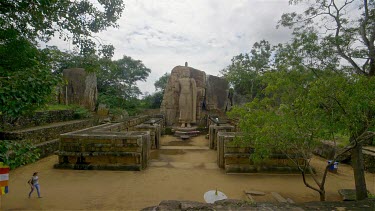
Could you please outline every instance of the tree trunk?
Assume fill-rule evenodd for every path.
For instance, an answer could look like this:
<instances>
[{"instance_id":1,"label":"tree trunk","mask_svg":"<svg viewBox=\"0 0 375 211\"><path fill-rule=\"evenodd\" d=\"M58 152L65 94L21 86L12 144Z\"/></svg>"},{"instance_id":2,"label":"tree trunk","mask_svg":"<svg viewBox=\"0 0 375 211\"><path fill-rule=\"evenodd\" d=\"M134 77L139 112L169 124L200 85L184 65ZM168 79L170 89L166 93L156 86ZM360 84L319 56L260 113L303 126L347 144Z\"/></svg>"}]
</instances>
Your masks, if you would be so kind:
<instances>
[{"instance_id":1,"label":"tree trunk","mask_svg":"<svg viewBox=\"0 0 375 211\"><path fill-rule=\"evenodd\" d=\"M352 165L354 173L355 184L356 190L356 194L357 200L362 200L367 198L367 191L365 177L364 164L364 160L362 152L362 143L358 143L356 147L352 149L351 153L352 161Z\"/></svg>"},{"instance_id":2,"label":"tree trunk","mask_svg":"<svg viewBox=\"0 0 375 211\"><path fill-rule=\"evenodd\" d=\"M326 199L325 195L326 195L324 190L322 190L319 192L320 196L320 201L325 201Z\"/></svg>"}]
</instances>

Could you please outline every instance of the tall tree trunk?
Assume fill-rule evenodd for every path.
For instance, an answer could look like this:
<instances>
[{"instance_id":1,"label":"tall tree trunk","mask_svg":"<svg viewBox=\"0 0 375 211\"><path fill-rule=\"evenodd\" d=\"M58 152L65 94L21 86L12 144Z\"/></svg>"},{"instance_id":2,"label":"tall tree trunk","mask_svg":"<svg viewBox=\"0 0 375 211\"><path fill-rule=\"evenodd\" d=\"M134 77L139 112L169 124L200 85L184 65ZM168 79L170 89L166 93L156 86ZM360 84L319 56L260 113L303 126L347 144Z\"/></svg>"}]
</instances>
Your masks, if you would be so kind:
<instances>
[{"instance_id":1,"label":"tall tree trunk","mask_svg":"<svg viewBox=\"0 0 375 211\"><path fill-rule=\"evenodd\" d=\"M367 198L367 191L365 177L364 164L364 160L362 152L362 143L358 143L355 148L352 149L351 153L352 161L352 165L354 173L355 184L356 190L356 194L357 200L362 200Z\"/></svg>"},{"instance_id":2,"label":"tall tree trunk","mask_svg":"<svg viewBox=\"0 0 375 211\"><path fill-rule=\"evenodd\" d=\"M324 195L326 195L324 190L322 190L319 192L320 196L320 201L325 201L326 200L326 196Z\"/></svg>"}]
</instances>

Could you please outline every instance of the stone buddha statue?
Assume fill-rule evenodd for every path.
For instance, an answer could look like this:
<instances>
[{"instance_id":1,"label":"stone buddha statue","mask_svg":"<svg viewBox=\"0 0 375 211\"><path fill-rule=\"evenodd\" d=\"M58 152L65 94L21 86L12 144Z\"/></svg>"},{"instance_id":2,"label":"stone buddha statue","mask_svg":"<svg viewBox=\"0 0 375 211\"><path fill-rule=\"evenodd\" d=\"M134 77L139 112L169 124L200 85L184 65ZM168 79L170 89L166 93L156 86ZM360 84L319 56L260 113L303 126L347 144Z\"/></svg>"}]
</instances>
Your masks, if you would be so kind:
<instances>
[{"instance_id":1,"label":"stone buddha statue","mask_svg":"<svg viewBox=\"0 0 375 211\"><path fill-rule=\"evenodd\" d=\"M191 123L196 123L196 108L197 90L196 83L194 79L190 77L190 72L189 70L185 70L184 72L183 70L181 77L178 81L179 81L178 89L179 93L179 122L181 125L181 127L191 127Z\"/></svg>"}]
</instances>

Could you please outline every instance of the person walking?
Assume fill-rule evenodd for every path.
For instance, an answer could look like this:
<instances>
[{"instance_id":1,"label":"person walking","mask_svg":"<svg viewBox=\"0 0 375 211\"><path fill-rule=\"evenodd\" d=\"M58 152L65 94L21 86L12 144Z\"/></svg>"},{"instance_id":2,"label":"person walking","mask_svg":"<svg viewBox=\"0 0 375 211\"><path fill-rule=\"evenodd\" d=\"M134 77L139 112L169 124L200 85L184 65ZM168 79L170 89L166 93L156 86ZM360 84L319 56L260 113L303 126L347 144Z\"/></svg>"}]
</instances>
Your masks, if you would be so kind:
<instances>
[{"instance_id":1,"label":"person walking","mask_svg":"<svg viewBox=\"0 0 375 211\"><path fill-rule=\"evenodd\" d=\"M38 172L34 172L32 177L31 178L28 182L30 185L31 186L31 190L29 194L29 198L30 198L32 193L34 191L34 187L37 190L38 198L43 198L40 195L40 188L38 180L39 180L38 176Z\"/></svg>"}]
</instances>

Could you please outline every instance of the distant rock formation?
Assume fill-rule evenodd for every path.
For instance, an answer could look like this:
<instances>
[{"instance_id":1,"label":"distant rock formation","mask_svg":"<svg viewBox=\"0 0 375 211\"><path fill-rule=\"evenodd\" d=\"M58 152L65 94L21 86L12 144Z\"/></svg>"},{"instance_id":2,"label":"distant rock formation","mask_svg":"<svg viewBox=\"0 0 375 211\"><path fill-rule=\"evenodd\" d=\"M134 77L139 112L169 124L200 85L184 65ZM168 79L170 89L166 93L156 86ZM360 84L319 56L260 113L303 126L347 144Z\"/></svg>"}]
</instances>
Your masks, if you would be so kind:
<instances>
[{"instance_id":1,"label":"distant rock formation","mask_svg":"<svg viewBox=\"0 0 375 211\"><path fill-rule=\"evenodd\" d=\"M195 113L195 120L191 123L195 123L198 125L203 125L206 114L211 114L224 113L228 102L228 88L229 90L228 82L224 79L219 77L208 75L203 71L190 67L189 68L185 62L185 66L177 66L173 68L164 92L163 100L161 106L161 112L166 116L166 125L170 126L173 125L178 125L181 123L180 118L180 107L179 103L180 97L182 78L186 77L186 75L190 75L190 81L195 81L195 88L190 90L195 90L195 94L196 98L194 107L196 108L190 112Z\"/></svg>"},{"instance_id":2,"label":"distant rock formation","mask_svg":"<svg viewBox=\"0 0 375 211\"><path fill-rule=\"evenodd\" d=\"M82 68L74 68L68 69L63 70L63 77L67 83L65 87L61 91L61 95L60 99L62 104L76 104L81 105L92 111L95 110L97 99L98 92L97 89L97 78L95 73L91 73L87 72Z\"/></svg>"}]
</instances>

